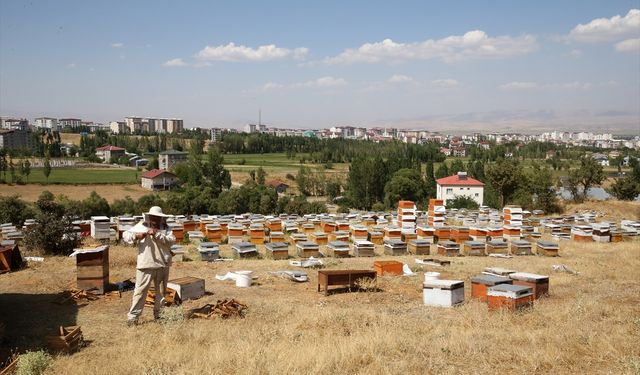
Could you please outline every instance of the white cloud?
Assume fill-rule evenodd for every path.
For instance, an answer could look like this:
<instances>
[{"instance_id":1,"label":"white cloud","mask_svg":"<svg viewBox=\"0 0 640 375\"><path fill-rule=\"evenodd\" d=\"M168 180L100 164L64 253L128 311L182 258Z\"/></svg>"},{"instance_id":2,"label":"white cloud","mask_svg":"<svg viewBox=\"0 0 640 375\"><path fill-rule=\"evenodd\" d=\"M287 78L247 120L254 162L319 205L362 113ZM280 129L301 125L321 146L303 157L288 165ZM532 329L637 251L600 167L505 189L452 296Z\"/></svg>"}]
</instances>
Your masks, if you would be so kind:
<instances>
[{"instance_id":1,"label":"white cloud","mask_svg":"<svg viewBox=\"0 0 640 375\"><path fill-rule=\"evenodd\" d=\"M578 49L573 49L569 52L569 56L574 58L578 58L582 56L583 53L582 50Z\"/></svg>"},{"instance_id":2,"label":"white cloud","mask_svg":"<svg viewBox=\"0 0 640 375\"><path fill-rule=\"evenodd\" d=\"M326 58L324 62L330 64L374 63L387 62L399 62L411 60L419 60L440 59L446 62L453 62L467 59L486 58L504 58L527 54L531 52L537 48L536 37L529 35L514 37L506 36L490 37L480 29L468 32L461 36L451 36L436 40L431 39L421 42L399 43L389 39L373 43L366 43L355 49L347 49L338 55Z\"/></svg>"},{"instance_id":3,"label":"white cloud","mask_svg":"<svg viewBox=\"0 0 640 375\"><path fill-rule=\"evenodd\" d=\"M67 67L69 69L71 69L76 68L77 64L74 62L67 64L66 68Z\"/></svg>"},{"instance_id":4,"label":"white cloud","mask_svg":"<svg viewBox=\"0 0 640 375\"><path fill-rule=\"evenodd\" d=\"M544 83L515 81L500 85L499 88L506 91L518 91L532 90L555 89L575 89L586 90L590 89L593 85L593 83L573 81L575 82L553 83Z\"/></svg>"},{"instance_id":5,"label":"white cloud","mask_svg":"<svg viewBox=\"0 0 640 375\"><path fill-rule=\"evenodd\" d=\"M273 44L260 46L256 48L253 48L242 45L237 45L230 41L229 45L207 46L195 55L196 59L201 63L208 63L214 61L225 61L229 62L250 61L266 61L282 59L292 57L299 60L304 59L310 50L304 47L296 48L292 50L287 48L278 47Z\"/></svg>"},{"instance_id":6,"label":"white cloud","mask_svg":"<svg viewBox=\"0 0 640 375\"><path fill-rule=\"evenodd\" d=\"M343 78L337 78L330 76L327 76L303 82L299 82L290 84L284 84L273 82L269 82L262 86L262 91L265 91L281 89L289 89L312 88L323 89L343 86L347 85L347 81Z\"/></svg>"},{"instance_id":7,"label":"white cloud","mask_svg":"<svg viewBox=\"0 0 640 375\"><path fill-rule=\"evenodd\" d=\"M460 82L454 79L436 79L438 80L434 80L431 82L434 86L444 88L450 88L454 87L459 86Z\"/></svg>"},{"instance_id":8,"label":"white cloud","mask_svg":"<svg viewBox=\"0 0 640 375\"><path fill-rule=\"evenodd\" d=\"M640 38L631 38L633 39L629 39L616 43L615 46L616 51L621 52L640 52Z\"/></svg>"},{"instance_id":9,"label":"white cloud","mask_svg":"<svg viewBox=\"0 0 640 375\"><path fill-rule=\"evenodd\" d=\"M123 48L124 46L124 44L120 42L114 42L116 43L111 43L111 47L114 48Z\"/></svg>"},{"instance_id":10,"label":"white cloud","mask_svg":"<svg viewBox=\"0 0 640 375\"><path fill-rule=\"evenodd\" d=\"M413 82L414 80L413 78L405 75L399 74L394 74L394 75L390 77L387 81L389 83L404 83Z\"/></svg>"},{"instance_id":11,"label":"white cloud","mask_svg":"<svg viewBox=\"0 0 640 375\"><path fill-rule=\"evenodd\" d=\"M162 64L165 67L175 67L186 66L187 64L188 63L184 62L182 58L176 58L169 60Z\"/></svg>"},{"instance_id":12,"label":"white cloud","mask_svg":"<svg viewBox=\"0 0 640 375\"><path fill-rule=\"evenodd\" d=\"M586 24L578 24L569 34L570 39L581 42L605 42L623 39L628 36L637 35L640 31L640 9L631 9L624 17L619 15L614 16L610 18L601 18L595 19Z\"/></svg>"}]
</instances>

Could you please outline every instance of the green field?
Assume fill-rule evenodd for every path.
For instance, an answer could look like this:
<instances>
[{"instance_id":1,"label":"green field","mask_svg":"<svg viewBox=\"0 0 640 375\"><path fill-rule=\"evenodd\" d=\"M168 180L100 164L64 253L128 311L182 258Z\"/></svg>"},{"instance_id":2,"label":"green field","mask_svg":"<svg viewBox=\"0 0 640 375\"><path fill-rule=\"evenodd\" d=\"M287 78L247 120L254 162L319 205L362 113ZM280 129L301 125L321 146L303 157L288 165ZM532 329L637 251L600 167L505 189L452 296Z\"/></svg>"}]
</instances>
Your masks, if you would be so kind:
<instances>
[{"instance_id":1,"label":"green field","mask_svg":"<svg viewBox=\"0 0 640 375\"><path fill-rule=\"evenodd\" d=\"M90 169L68 168L53 168L49 177L48 183L53 184L134 184L138 183L140 175L144 172L133 169ZM42 168L36 169L32 169L28 179L28 183L39 183L46 184L47 180L44 175Z\"/></svg>"},{"instance_id":2,"label":"green field","mask_svg":"<svg viewBox=\"0 0 640 375\"><path fill-rule=\"evenodd\" d=\"M299 163L301 158L308 158L308 154L298 154L293 158L287 158L286 153L272 153L268 154L227 154L223 155L225 168L232 172L247 172L261 166L265 171L270 172L291 173L295 174L302 164L313 169L318 169L323 166L320 164L315 164L309 161L304 164ZM337 171L343 170L347 168L347 164L339 163L334 163L332 170Z\"/></svg>"}]
</instances>

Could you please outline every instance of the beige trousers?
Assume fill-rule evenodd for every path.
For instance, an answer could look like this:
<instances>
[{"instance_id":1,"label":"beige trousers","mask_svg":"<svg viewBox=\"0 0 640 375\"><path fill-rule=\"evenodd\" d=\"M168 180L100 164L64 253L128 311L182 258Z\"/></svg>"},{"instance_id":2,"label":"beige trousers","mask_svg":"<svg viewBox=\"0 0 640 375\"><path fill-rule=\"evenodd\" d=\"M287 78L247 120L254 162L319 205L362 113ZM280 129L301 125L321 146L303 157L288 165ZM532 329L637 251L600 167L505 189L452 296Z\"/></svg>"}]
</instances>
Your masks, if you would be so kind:
<instances>
[{"instance_id":1,"label":"beige trousers","mask_svg":"<svg viewBox=\"0 0 640 375\"><path fill-rule=\"evenodd\" d=\"M136 280L131 309L128 314L128 320L137 320L142 313L145 303L148 291L152 283L156 292L155 296L154 313L154 318L159 318L160 310L164 302L164 297L169 274L169 267L163 267L165 268L142 269L136 269Z\"/></svg>"}]
</instances>

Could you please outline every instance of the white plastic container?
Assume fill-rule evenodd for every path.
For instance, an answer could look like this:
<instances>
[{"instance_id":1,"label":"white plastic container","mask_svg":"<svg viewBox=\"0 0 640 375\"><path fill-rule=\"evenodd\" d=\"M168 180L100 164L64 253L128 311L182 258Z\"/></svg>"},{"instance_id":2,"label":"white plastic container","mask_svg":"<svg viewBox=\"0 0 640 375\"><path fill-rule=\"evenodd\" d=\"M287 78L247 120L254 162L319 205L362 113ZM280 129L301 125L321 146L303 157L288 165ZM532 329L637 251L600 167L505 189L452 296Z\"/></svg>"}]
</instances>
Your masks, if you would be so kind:
<instances>
[{"instance_id":1,"label":"white plastic container","mask_svg":"<svg viewBox=\"0 0 640 375\"><path fill-rule=\"evenodd\" d=\"M425 282L439 279L440 273L438 272L425 272L424 277Z\"/></svg>"},{"instance_id":2,"label":"white plastic container","mask_svg":"<svg viewBox=\"0 0 640 375\"><path fill-rule=\"evenodd\" d=\"M236 275L236 287L250 287L252 283L252 275L253 271L238 271L234 272Z\"/></svg>"},{"instance_id":3,"label":"white plastic container","mask_svg":"<svg viewBox=\"0 0 640 375\"><path fill-rule=\"evenodd\" d=\"M423 283L423 302L425 306L446 307L452 307L464 301L464 281L458 280L432 280L427 282Z\"/></svg>"}]
</instances>

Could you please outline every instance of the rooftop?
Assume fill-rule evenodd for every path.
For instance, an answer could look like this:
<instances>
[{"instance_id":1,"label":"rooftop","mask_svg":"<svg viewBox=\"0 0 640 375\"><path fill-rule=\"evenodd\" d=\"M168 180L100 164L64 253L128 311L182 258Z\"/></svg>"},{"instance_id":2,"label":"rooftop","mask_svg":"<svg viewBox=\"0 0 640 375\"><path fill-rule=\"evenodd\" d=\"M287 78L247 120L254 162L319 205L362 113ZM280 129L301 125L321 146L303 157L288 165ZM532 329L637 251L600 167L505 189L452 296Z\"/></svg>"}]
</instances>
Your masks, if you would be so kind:
<instances>
[{"instance_id":1,"label":"rooftop","mask_svg":"<svg viewBox=\"0 0 640 375\"><path fill-rule=\"evenodd\" d=\"M460 172L457 174L452 176L446 177L436 180L437 184L444 186L484 186L484 183L473 178L467 176L466 172Z\"/></svg>"},{"instance_id":2,"label":"rooftop","mask_svg":"<svg viewBox=\"0 0 640 375\"><path fill-rule=\"evenodd\" d=\"M146 172L140 177L144 178L148 178L152 179L157 177L163 174L168 174L172 176L176 176L176 175L163 169L153 169L153 170Z\"/></svg>"}]
</instances>

